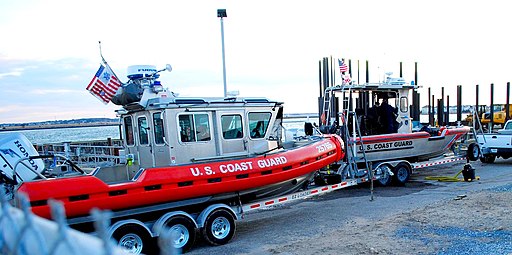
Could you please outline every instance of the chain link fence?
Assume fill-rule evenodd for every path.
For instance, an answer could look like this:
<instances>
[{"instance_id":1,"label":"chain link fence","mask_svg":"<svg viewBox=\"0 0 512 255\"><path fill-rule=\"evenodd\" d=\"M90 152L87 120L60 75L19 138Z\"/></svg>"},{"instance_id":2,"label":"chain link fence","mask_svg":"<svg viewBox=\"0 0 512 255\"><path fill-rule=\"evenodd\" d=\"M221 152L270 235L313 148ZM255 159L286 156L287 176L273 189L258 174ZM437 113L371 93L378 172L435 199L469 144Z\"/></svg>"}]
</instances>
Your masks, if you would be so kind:
<instances>
[{"instance_id":1,"label":"chain link fence","mask_svg":"<svg viewBox=\"0 0 512 255\"><path fill-rule=\"evenodd\" d=\"M61 202L53 200L49 200L53 221L47 220L33 214L31 211L28 199L24 194L17 194L15 198L20 201L21 209L11 206L5 194L3 185L0 185L1 190L0 195L1 210L0 211L0 254L11 255L66 255L70 254L77 255L103 254L107 255L130 254L116 245L107 233L110 225L110 213L107 211L93 210L91 214L94 219L95 235L87 234L72 229L67 225L64 207ZM158 244L161 248L159 253L164 255L179 254L179 250L173 249L172 241L175 234L170 230L168 234L159 236Z\"/></svg>"}]
</instances>

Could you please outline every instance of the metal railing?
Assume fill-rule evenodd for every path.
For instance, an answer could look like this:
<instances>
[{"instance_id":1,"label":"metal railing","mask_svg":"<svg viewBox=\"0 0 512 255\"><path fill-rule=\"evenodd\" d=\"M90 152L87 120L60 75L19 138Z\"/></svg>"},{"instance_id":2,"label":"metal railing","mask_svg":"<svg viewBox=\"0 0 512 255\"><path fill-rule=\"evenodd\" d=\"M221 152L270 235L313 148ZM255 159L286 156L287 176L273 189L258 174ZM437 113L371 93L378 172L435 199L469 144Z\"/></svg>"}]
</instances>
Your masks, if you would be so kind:
<instances>
[{"instance_id":1,"label":"metal railing","mask_svg":"<svg viewBox=\"0 0 512 255\"><path fill-rule=\"evenodd\" d=\"M39 154L44 155L62 155L69 159L82 168L94 168L100 166L112 166L124 161L124 156L120 155L119 151L123 148L121 140L107 140L105 141L73 142L54 143L38 145L34 145Z\"/></svg>"}]
</instances>

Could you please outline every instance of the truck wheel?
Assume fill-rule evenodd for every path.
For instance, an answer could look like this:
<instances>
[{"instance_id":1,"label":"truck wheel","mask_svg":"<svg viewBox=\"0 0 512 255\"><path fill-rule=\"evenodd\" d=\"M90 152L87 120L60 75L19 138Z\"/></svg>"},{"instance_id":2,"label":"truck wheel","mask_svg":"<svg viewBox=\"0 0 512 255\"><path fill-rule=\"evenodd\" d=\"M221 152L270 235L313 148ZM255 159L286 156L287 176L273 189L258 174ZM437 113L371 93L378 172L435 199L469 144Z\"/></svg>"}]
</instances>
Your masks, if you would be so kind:
<instances>
[{"instance_id":1,"label":"truck wheel","mask_svg":"<svg viewBox=\"0 0 512 255\"><path fill-rule=\"evenodd\" d=\"M132 224L122 226L115 230L112 236L116 241L118 246L125 250L131 254L150 254L154 245L150 234L147 230L142 227L138 225Z\"/></svg>"},{"instance_id":2,"label":"truck wheel","mask_svg":"<svg viewBox=\"0 0 512 255\"><path fill-rule=\"evenodd\" d=\"M382 186L388 186L392 183L393 177L389 174L390 168L388 165L381 165L379 167L381 171L381 175L379 179L378 178L378 183Z\"/></svg>"},{"instance_id":3,"label":"truck wheel","mask_svg":"<svg viewBox=\"0 0 512 255\"><path fill-rule=\"evenodd\" d=\"M171 218L164 224L168 228L165 230L171 232L170 235L172 239L171 243L174 247L159 247L163 250L167 250L172 249L179 250L183 253L187 251L191 248L195 241L196 237L196 232L195 225L190 218L183 216L179 215Z\"/></svg>"},{"instance_id":4,"label":"truck wheel","mask_svg":"<svg viewBox=\"0 0 512 255\"><path fill-rule=\"evenodd\" d=\"M474 161L478 160L479 157L480 159L480 152L478 144L474 143L470 143L467 150L467 157L470 161Z\"/></svg>"},{"instance_id":5,"label":"truck wheel","mask_svg":"<svg viewBox=\"0 0 512 255\"><path fill-rule=\"evenodd\" d=\"M494 163L494 162L496 158L496 156L494 155L487 155L482 157L481 156L480 161L483 163Z\"/></svg>"},{"instance_id":6,"label":"truck wheel","mask_svg":"<svg viewBox=\"0 0 512 255\"><path fill-rule=\"evenodd\" d=\"M214 245L222 245L227 243L233 238L236 228L234 216L230 212L222 208L213 211L206 217L204 226L202 232L204 238L209 244Z\"/></svg>"},{"instance_id":7,"label":"truck wheel","mask_svg":"<svg viewBox=\"0 0 512 255\"><path fill-rule=\"evenodd\" d=\"M398 163L393 170L394 175L393 178L394 183L398 185L405 185L405 184L408 180L410 177L411 171L412 171L409 165L405 163Z\"/></svg>"}]
</instances>

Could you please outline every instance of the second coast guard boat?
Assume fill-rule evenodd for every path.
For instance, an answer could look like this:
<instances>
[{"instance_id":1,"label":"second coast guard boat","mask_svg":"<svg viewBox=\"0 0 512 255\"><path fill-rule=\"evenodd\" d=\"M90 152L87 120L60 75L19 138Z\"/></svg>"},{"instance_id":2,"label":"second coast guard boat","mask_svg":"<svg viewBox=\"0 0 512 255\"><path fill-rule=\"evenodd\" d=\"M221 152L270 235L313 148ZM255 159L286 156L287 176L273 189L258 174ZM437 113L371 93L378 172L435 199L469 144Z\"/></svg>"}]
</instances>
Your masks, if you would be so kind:
<instances>
[{"instance_id":1,"label":"second coast guard boat","mask_svg":"<svg viewBox=\"0 0 512 255\"><path fill-rule=\"evenodd\" d=\"M361 162L365 160L372 162L397 159L413 162L423 161L440 156L448 152L454 143L470 131L468 126L434 128L426 127L413 131L413 123L410 113L410 105L409 100L411 92L420 87L413 84L407 84L403 78L392 78L388 76L383 83L345 84L326 88L324 100L323 119L323 129L325 133L341 133L354 151L354 158ZM336 103L337 97L343 98L343 103Z\"/></svg>"}]
</instances>

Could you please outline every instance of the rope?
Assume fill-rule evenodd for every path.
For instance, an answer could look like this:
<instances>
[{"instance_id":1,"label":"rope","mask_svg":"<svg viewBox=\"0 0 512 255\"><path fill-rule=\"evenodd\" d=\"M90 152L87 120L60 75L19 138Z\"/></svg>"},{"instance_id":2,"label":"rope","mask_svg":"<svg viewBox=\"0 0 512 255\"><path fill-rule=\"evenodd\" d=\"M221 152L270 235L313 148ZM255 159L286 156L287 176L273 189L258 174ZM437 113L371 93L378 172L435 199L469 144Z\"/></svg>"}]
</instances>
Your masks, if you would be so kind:
<instances>
[{"instance_id":1,"label":"rope","mask_svg":"<svg viewBox=\"0 0 512 255\"><path fill-rule=\"evenodd\" d=\"M462 172L464 170L460 170L455 176L429 176L425 177L425 180L436 180L442 182L453 182L466 181L462 178L458 178L458 177ZM475 180L480 180L480 177L476 175ZM468 180L471 181L473 180Z\"/></svg>"}]
</instances>

